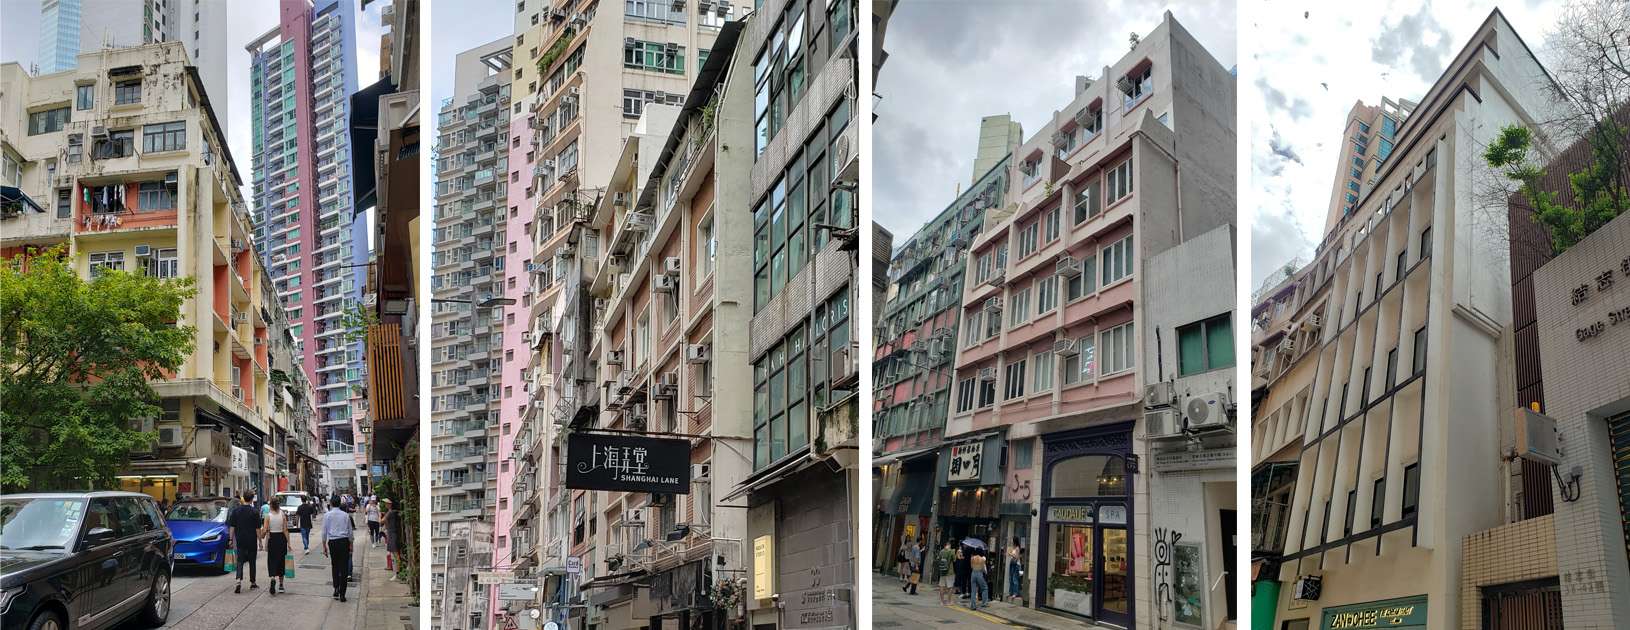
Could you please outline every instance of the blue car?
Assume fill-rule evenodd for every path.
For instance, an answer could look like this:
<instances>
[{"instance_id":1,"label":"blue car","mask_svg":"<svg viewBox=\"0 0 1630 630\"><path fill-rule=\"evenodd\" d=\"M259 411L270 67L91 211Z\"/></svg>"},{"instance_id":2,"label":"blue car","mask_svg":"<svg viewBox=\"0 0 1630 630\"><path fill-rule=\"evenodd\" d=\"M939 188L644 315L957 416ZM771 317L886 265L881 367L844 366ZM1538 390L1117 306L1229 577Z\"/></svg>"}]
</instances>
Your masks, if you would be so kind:
<instances>
[{"instance_id":1,"label":"blue car","mask_svg":"<svg viewBox=\"0 0 1630 630\"><path fill-rule=\"evenodd\" d=\"M181 500L171 507L166 517L167 526L176 542L172 556L177 565L211 566L224 573L225 557L229 542L226 521L228 512L232 506L231 501L225 498Z\"/></svg>"}]
</instances>

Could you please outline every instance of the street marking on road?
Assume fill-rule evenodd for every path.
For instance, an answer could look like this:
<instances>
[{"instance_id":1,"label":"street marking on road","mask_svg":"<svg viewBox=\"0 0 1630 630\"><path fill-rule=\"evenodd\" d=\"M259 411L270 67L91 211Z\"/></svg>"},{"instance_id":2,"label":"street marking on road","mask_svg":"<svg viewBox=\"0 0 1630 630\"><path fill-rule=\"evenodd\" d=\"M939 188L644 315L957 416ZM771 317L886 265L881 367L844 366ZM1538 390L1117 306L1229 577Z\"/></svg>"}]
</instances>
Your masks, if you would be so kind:
<instances>
[{"instance_id":1,"label":"street marking on road","mask_svg":"<svg viewBox=\"0 0 1630 630\"><path fill-rule=\"evenodd\" d=\"M970 609L964 606L958 605L952 605L947 608L972 615L988 622L1009 627L1026 628L1032 628L1032 626L1017 623L986 613Z\"/></svg>"}]
</instances>

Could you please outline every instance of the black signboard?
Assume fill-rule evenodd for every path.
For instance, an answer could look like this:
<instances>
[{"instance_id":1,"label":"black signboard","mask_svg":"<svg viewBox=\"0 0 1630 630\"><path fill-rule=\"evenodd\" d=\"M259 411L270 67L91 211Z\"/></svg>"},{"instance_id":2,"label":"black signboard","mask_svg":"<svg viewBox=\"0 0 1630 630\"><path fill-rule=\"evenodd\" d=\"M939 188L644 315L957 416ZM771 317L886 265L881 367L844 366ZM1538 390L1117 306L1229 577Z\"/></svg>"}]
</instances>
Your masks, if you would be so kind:
<instances>
[{"instance_id":1,"label":"black signboard","mask_svg":"<svg viewBox=\"0 0 1630 630\"><path fill-rule=\"evenodd\" d=\"M674 494L688 494L690 483L690 445L688 440L655 438L616 434L574 433L568 439L566 487L572 489Z\"/></svg>"}]
</instances>

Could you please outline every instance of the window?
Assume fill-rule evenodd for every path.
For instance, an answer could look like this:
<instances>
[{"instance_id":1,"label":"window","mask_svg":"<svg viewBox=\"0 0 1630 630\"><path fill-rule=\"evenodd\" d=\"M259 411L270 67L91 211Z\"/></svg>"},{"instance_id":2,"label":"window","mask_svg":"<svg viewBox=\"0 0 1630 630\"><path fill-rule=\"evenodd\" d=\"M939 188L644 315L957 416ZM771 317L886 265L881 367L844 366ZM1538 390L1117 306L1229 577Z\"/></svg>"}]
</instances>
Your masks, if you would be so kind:
<instances>
[{"instance_id":1,"label":"window","mask_svg":"<svg viewBox=\"0 0 1630 630\"><path fill-rule=\"evenodd\" d=\"M1420 258L1424 260L1431 255L1432 249L1432 226L1427 226L1420 234L1419 242Z\"/></svg>"},{"instance_id":2,"label":"window","mask_svg":"<svg viewBox=\"0 0 1630 630\"><path fill-rule=\"evenodd\" d=\"M1124 98L1124 109L1129 110L1139 103L1151 93L1153 88L1152 79L1152 64L1145 64L1139 69L1133 71L1125 76L1126 84L1121 90Z\"/></svg>"},{"instance_id":3,"label":"window","mask_svg":"<svg viewBox=\"0 0 1630 630\"><path fill-rule=\"evenodd\" d=\"M979 379L978 407L982 408L993 405L995 401L996 390L994 376L989 380ZM994 372L995 368L990 366L990 369Z\"/></svg>"},{"instance_id":4,"label":"window","mask_svg":"<svg viewBox=\"0 0 1630 630\"><path fill-rule=\"evenodd\" d=\"M965 326L966 326L966 345L970 347L976 345L985 339L983 324L983 309L975 309L967 314Z\"/></svg>"},{"instance_id":5,"label":"window","mask_svg":"<svg viewBox=\"0 0 1630 630\"><path fill-rule=\"evenodd\" d=\"M976 380L972 378L960 380L958 386L956 411L960 413L968 411L974 408L975 396Z\"/></svg>"},{"instance_id":6,"label":"window","mask_svg":"<svg viewBox=\"0 0 1630 630\"><path fill-rule=\"evenodd\" d=\"M829 50L838 50L841 43L850 33L853 27L851 0L837 0L832 6L828 13L828 23L830 27L830 39L828 43Z\"/></svg>"},{"instance_id":7,"label":"window","mask_svg":"<svg viewBox=\"0 0 1630 630\"><path fill-rule=\"evenodd\" d=\"M1063 381L1065 385L1091 381L1094 373L1095 366L1095 345L1094 338L1090 335L1076 340L1076 354L1064 358L1063 365Z\"/></svg>"},{"instance_id":8,"label":"window","mask_svg":"<svg viewBox=\"0 0 1630 630\"><path fill-rule=\"evenodd\" d=\"M682 24L686 23L686 13L682 5L678 11L672 9L674 3L669 0L625 0L625 12L627 16Z\"/></svg>"},{"instance_id":9,"label":"window","mask_svg":"<svg viewBox=\"0 0 1630 630\"><path fill-rule=\"evenodd\" d=\"M72 215L72 196L71 189L64 188L56 190L56 214L57 218L70 218Z\"/></svg>"},{"instance_id":10,"label":"window","mask_svg":"<svg viewBox=\"0 0 1630 630\"><path fill-rule=\"evenodd\" d=\"M1097 256L1087 256L1080 261L1081 273L1068 279L1066 283L1066 302L1070 302L1096 291L1097 285Z\"/></svg>"},{"instance_id":11,"label":"window","mask_svg":"<svg viewBox=\"0 0 1630 630\"><path fill-rule=\"evenodd\" d=\"M141 102L142 98L141 94L142 88L142 84L140 79L115 82L115 104L119 105L137 103Z\"/></svg>"},{"instance_id":12,"label":"window","mask_svg":"<svg viewBox=\"0 0 1630 630\"><path fill-rule=\"evenodd\" d=\"M88 110L94 108L95 102L95 84L76 85L76 110Z\"/></svg>"},{"instance_id":13,"label":"window","mask_svg":"<svg viewBox=\"0 0 1630 630\"><path fill-rule=\"evenodd\" d=\"M1396 261L1395 276L1394 283L1402 280L1406 272L1407 264L1407 250L1399 252Z\"/></svg>"},{"instance_id":14,"label":"window","mask_svg":"<svg viewBox=\"0 0 1630 630\"><path fill-rule=\"evenodd\" d=\"M1405 467L1404 472L1404 478L1402 516L1407 517L1416 513L1419 499L1419 480L1420 468L1418 462Z\"/></svg>"},{"instance_id":15,"label":"window","mask_svg":"<svg viewBox=\"0 0 1630 630\"><path fill-rule=\"evenodd\" d=\"M81 134L69 134L66 155L66 162L76 164L81 162L83 157L83 142Z\"/></svg>"},{"instance_id":16,"label":"window","mask_svg":"<svg viewBox=\"0 0 1630 630\"><path fill-rule=\"evenodd\" d=\"M713 273L715 266L718 243L713 218L709 215L698 227L699 254L697 258L697 274L698 278L704 278Z\"/></svg>"},{"instance_id":17,"label":"window","mask_svg":"<svg viewBox=\"0 0 1630 630\"><path fill-rule=\"evenodd\" d=\"M1052 388L1054 372L1054 354L1050 349L1035 354L1032 360L1034 375L1033 373L1032 392L1048 391Z\"/></svg>"},{"instance_id":18,"label":"window","mask_svg":"<svg viewBox=\"0 0 1630 630\"><path fill-rule=\"evenodd\" d=\"M1397 373L1398 349L1399 348L1395 347L1388 351L1386 362L1385 380L1382 389L1383 392L1393 387L1396 382Z\"/></svg>"},{"instance_id":19,"label":"window","mask_svg":"<svg viewBox=\"0 0 1630 630\"><path fill-rule=\"evenodd\" d=\"M139 190L139 200L137 209L146 211L176 209L174 192L167 183L158 181L141 182Z\"/></svg>"},{"instance_id":20,"label":"window","mask_svg":"<svg viewBox=\"0 0 1630 630\"><path fill-rule=\"evenodd\" d=\"M69 108L65 106L36 112L29 113L29 136L60 131L69 119Z\"/></svg>"},{"instance_id":21,"label":"window","mask_svg":"<svg viewBox=\"0 0 1630 630\"><path fill-rule=\"evenodd\" d=\"M1060 235L1060 231L1061 215L1062 211L1061 207L1055 207L1046 213L1043 219L1044 228L1042 242L1046 243L1050 243L1057 240Z\"/></svg>"},{"instance_id":22,"label":"window","mask_svg":"<svg viewBox=\"0 0 1630 630\"><path fill-rule=\"evenodd\" d=\"M88 254L91 278L99 277L104 271L113 270L124 271L124 253L120 251L112 251L110 252L96 252Z\"/></svg>"},{"instance_id":23,"label":"window","mask_svg":"<svg viewBox=\"0 0 1630 630\"><path fill-rule=\"evenodd\" d=\"M1056 308L1058 295L1058 276L1052 275L1037 281L1036 285L1037 297L1037 314L1045 314Z\"/></svg>"},{"instance_id":24,"label":"window","mask_svg":"<svg viewBox=\"0 0 1630 630\"><path fill-rule=\"evenodd\" d=\"M658 91L631 89L625 89L623 97L623 116L629 118L638 118L642 113L644 104L683 105L684 96Z\"/></svg>"},{"instance_id":25,"label":"window","mask_svg":"<svg viewBox=\"0 0 1630 630\"><path fill-rule=\"evenodd\" d=\"M1129 276L1133 273L1132 236L1128 235L1124 238L1105 247L1102 251L1103 262L1101 284L1107 286L1117 281Z\"/></svg>"},{"instance_id":26,"label":"window","mask_svg":"<svg viewBox=\"0 0 1630 630\"><path fill-rule=\"evenodd\" d=\"M1133 192L1133 184L1132 159L1128 158L1127 160L1114 167L1106 174L1107 204L1113 204Z\"/></svg>"},{"instance_id":27,"label":"window","mask_svg":"<svg viewBox=\"0 0 1630 630\"><path fill-rule=\"evenodd\" d=\"M1011 400L1024 397L1025 391L1026 359L1019 359L1006 366L1003 400Z\"/></svg>"},{"instance_id":28,"label":"window","mask_svg":"<svg viewBox=\"0 0 1630 630\"><path fill-rule=\"evenodd\" d=\"M1102 211L1101 182L1100 178L1094 177L1086 182L1075 194L1074 207L1074 223L1079 224Z\"/></svg>"},{"instance_id":29,"label":"window","mask_svg":"<svg viewBox=\"0 0 1630 630\"><path fill-rule=\"evenodd\" d=\"M1412 363L1412 374L1418 374L1423 372L1425 367L1427 346L1426 327L1423 326L1414 332L1414 349Z\"/></svg>"},{"instance_id":30,"label":"window","mask_svg":"<svg viewBox=\"0 0 1630 630\"><path fill-rule=\"evenodd\" d=\"M1027 322L1029 318L1030 286L1014 292L1011 296L1011 303L1007 305L1009 312L1009 327L1016 327Z\"/></svg>"},{"instance_id":31,"label":"window","mask_svg":"<svg viewBox=\"0 0 1630 630\"><path fill-rule=\"evenodd\" d=\"M179 277L179 262L176 248L167 248L154 250L153 255L144 264L146 274L152 277L166 279Z\"/></svg>"},{"instance_id":32,"label":"window","mask_svg":"<svg viewBox=\"0 0 1630 630\"><path fill-rule=\"evenodd\" d=\"M94 149L93 158L100 159L118 158L131 156L134 152L134 129L129 129L111 131L108 137L98 141Z\"/></svg>"},{"instance_id":33,"label":"window","mask_svg":"<svg viewBox=\"0 0 1630 630\"><path fill-rule=\"evenodd\" d=\"M624 54L624 66L629 68L673 74L684 74L684 48L673 43L651 42L639 40L625 41Z\"/></svg>"},{"instance_id":34,"label":"window","mask_svg":"<svg viewBox=\"0 0 1630 630\"><path fill-rule=\"evenodd\" d=\"M1037 250L1039 225L1038 223L1032 223L1020 229L1018 237L1018 256L1022 258Z\"/></svg>"},{"instance_id":35,"label":"window","mask_svg":"<svg viewBox=\"0 0 1630 630\"><path fill-rule=\"evenodd\" d=\"M1343 532L1343 537L1351 536L1353 531L1357 505L1357 489L1347 491L1346 511Z\"/></svg>"},{"instance_id":36,"label":"window","mask_svg":"<svg viewBox=\"0 0 1630 630\"><path fill-rule=\"evenodd\" d=\"M977 256L975 270L975 278L976 282L981 284L989 280L993 272L992 260L992 255L988 252Z\"/></svg>"},{"instance_id":37,"label":"window","mask_svg":"<svg viewBox=\"0 0 1630 630\"><path fill-rule=\"evenodd\" d=\"M801 327L790 333L754 366L755 381L754 398L754 451L755 470L798 450L807 441L807 427L809 408L806 399L810 378L807 370L805 332Z\"/></svg>"},{"instance_id":38,"label":"window","mask_svg":"<svg viewBox=\"0 0 1630 630\"><path fill-rule=\"evenodd\" d=\"M1203 321L1179 327L1177 331L1180 377L1216 369L1234 367L1234 356L1230 314L1226 313Z\"/></svg>"},{"instance_id":39,"label":"window","mask_svg":"<svg viewBox=\"0 0 1630 630\"><path fill-rule=\"evenodd\" d=\"M1385 490L1385 477L1376 479L1373 483L1373 489L1370 519L1370 528L1379 527L1382 523L1384 512Z\"/></svg>"},{"instance_id":40,"label":"window","mask_svg":"<svg viewBox=\"0 0 1630 630\"><path fill-rule=\"evenodd\" d=\"M1132 369L1135 365L1136 340L1133 334L1133 323L1129 323L1109 329L1102 334L1105 352L1102 374L1108 375Z\"/></svg>"},{"instance_id":41,"label":"window","mask_svg":"<svg viewBox=\"0 0 1630 630\"><path fill-rule=\"evenodd\" d=\"M175 151L184 149L186 145L186 121L175 121L175 122L147 125L143 129L143 152L147 153L167 151Z\"/></svg>"}]
</instances>

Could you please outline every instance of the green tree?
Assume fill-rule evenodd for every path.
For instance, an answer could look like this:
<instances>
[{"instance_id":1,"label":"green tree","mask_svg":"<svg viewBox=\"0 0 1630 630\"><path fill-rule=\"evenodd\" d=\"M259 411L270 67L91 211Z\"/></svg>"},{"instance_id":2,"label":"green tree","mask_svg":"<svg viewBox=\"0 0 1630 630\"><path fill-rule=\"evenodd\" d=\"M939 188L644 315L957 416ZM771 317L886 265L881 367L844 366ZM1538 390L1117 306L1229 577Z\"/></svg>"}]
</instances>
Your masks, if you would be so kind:
<instances>
[{"instance_id":1,"label":"green tree","mask_svg":"<svg viewBox=\"0 0 1630 630\"><path fill-rule=\"evenodd\" d=\"M343 331L343 338L348 342L353 343L365 340L370 327L378 323L378 318L376 313L359 302L349 302L341 313L339 325Z\"/></svg>"},{"instance_id":2,"label":"green tree","mask_svg":"<svg viewBox=\"0 0 1630 630\"><path fill-rule=\"evenodd\" d=\"M104 272L88 282L77 275L60 247L41 254L0 261L0 487L10 491L112 487L115 473L128 461L131 450L153 442L155 435L141 430L139 419L159 417L158 397L148 383L180 367L193 348L193 327L177 324L182 303L196 293L191 278L165 280L119 271Z\"/></svg>"},{"instance_id":3,"label":"green tree","mask_svg":"<svg viewBox=\"0 0 1630 630\"><path fill-rule=\"evenodd\" d=\"M1531 206L1530 217L1547 231L1554 255L1561 253L1630 207L1630 193L1622 184L1627 128L1610 118L1605 118L1585 137L1591 149L1591 162L1583 169L1567 174L1572 196L1571 204L1563 202L1555 190L1547 190L1544 184L1545 170L1528 157L1534 141L1530 128L1518 125L1504 126L1497 138L1487 146L1483 158L1489 165L1517 184L1519 192Z\"/></svg>"}]
</instances>

